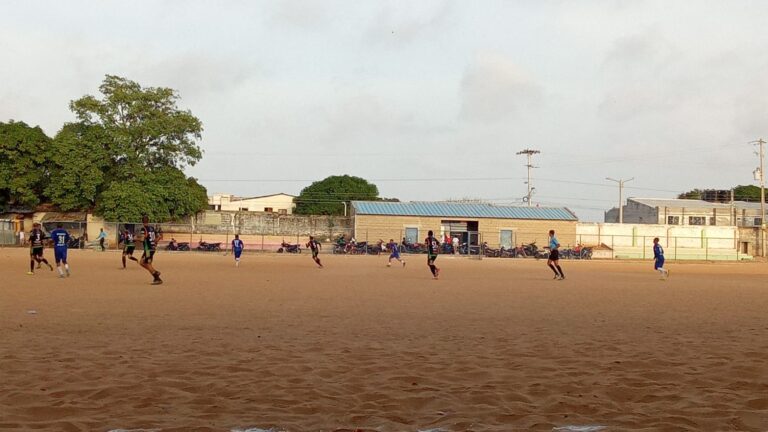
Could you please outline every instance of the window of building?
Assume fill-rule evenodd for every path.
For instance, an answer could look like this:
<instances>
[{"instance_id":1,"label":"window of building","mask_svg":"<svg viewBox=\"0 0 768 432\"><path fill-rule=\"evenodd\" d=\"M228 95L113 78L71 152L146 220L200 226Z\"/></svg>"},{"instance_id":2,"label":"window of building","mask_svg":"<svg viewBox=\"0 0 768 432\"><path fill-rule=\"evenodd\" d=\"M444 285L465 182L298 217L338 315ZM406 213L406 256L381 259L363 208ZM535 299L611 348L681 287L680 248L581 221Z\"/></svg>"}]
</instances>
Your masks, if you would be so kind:
<instances>
[{"instance_id":1,"label":"window of building","mask_svg":"<svg viewBox=\"0 0 768 432\"><path fill-rule=\"evenodd\" d=\"M417 243L419 242L418 237L418 228L412 227L406 227L405 230L405 239L410 243Z\"/></svg>"},{"instance_id":2,"label":"window of building","mask_svg":"<svg viewBox=\"0 0 768 432\"><path fill-rule=\"evenodd\" d=\"M273 208L271 207L265 207L264 210L264 212L273 212Z\"/></svg>"},{"instance_id":3,"label":"window of building","mask_svg":"<svg viewBox=\"0 0 768 432\"><path fill-rule=\"evenodd\" d=\"M710 217L709 220L710 220L709 225L713 225L712 226L716 225L716 218L714 217Z\"/></svg>"},{"instance_id":4,"label":"window of building","mask_svg":"<svg viewBox=\"0 0 768 432\"><path fill-rule=\"evenodd\" d=\"M286 215L287 213L287 209L280 209L279 208L278 213L282 215Z\"/></svg>"},{"instance_id":5,"label":"window of building","mask_svg":"<svg viewBox=\"0 0 768 432\"><path fill-rule=\"evenodd\" d=\"M679 225L680 223L680 217L678 216L668 216L667 220L667 224L672 225Z\"/></svg>"},{"instance_id":6,"label":"window of building","mask_svg":"<svg viewBox=\"0 0 768 432\"><path fill-rule=\"evenodd\" d=\"M239 211L248 211L250 210L246 207L241 207L240 206Z\"/></svg>"},{"instance_id":7,"label":"window of building","mask_svg":"<svg viewBox=\"0 0 768 432\"><path fill-rule=\"evenodd\" d=\"M500 230L500 246L506 249L511 249L515 243L512 230Z\"/></svg>"},{"instance_id":8,"label":"window of building","mask_svg":"<svg viewBox=\"0 0 768 432\"><path fill-rule=\"evenodd\" d=\"M700 216L690 216L689 219L689 225L705 225L706 223L706 217Z\"/></svg>"},{"instance_id":9,"label":"window of building","mask_svg":"<svg viewBox=\"0 0 768 432\"><path fill-rule=\"evenodd\" d=\"M758 226L758 227L762 225L762 219L763 218L758 217L754 218L754 226Z\"/></svg>"}]
</instances>

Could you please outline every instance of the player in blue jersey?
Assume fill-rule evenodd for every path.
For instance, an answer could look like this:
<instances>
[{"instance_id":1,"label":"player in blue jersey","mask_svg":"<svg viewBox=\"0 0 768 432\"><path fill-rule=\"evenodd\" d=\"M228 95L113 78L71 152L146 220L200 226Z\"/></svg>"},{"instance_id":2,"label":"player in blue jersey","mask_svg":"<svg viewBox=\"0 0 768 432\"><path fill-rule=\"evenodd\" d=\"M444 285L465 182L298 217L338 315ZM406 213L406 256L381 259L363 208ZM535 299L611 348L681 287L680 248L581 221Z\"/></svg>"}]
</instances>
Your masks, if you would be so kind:
<instances>
[{"instance_id":1,"label":"player in blue jersey","mask_svg":"<svg viewBox=\"0 0 768 432\"><path fill-rule=\"evenodd\" d=\"M154 269L153 264L153 258L156 251L157 241L157 235L154 228L149 225L149 218L145 214L142 218L141 239L143 247L143 253L139 264L148 271L153 277L152 285L158 285L163 283L160 277L160 272Z\"/></svg>"},{"instance_id":2,"label":"player in blue jersey","mask_svg":"<svg viewBox=\"0 0 768 432\"><path fill-rule=\"evenodd\" d=\"M554 280L564 280L565 278L564 274L559 264L559 248L560 244L555 236L555 231L550 229L549 234L549 245L550 253L548 258L547 265L552 269L555 274Z\"/></svg>"},{"instance_id":3,"label":"player in blue jersey","mask_svg":"<svg viewBox=\"0 0 768 432\"><path fill-rule=\"evenodd\" d=\"M440 269L436 267L435 262L438 256L440 244L438 240L434 237L432 229L428 231L428 237L424 240L427 248L427 254L428 258L427 263L429 267L434 279L438 279L440 271Z\"/></svg>"},{"instance_id":4,"label":"player in blue jersey","mask_svg":"<svg viewBox=\"0 0 768 432\"><path fill-rule=\"evenodd\" d=\"M669 271L663 267L665 260L664 255L664 251L662 247L659 243L659 238L653 238L654 263L654 269L660 272L662 279L666 279L669 275Z\"/></svg>"},{"instance_id":5,"label":"player in blue jersey","mask_svg":"<svg viewBox=\"0 0 768 432\"><path fill-rule=\"evenodd\" d=\"M395 243L393 239L391 239L387 246L391 253L390 254L387 266L390 267L393 259L395 259L402 263L403 268L406 264L405 260L401 259L397 243Z\"/></svg>"},{"instance_id":6,"label":"player in blue jersey","mask_svg":"<svg viewBox=\"0 0 768 432\"><path fill-rule=\"evenodd\" d=\"M58 272L61 278L65 277L64 271L66 271L66 276L70 277L70 270L67 259L68 244L70 240L70 236L61 223L59 223L54 231L51 232L51 237L53 241L55 260ZM64 270L62 270L62 262L64 266Z\"/></svg>"},{"instance_id":7,"label":"player in blue jersey","mask_svg":"<svg viewBox=\"0 0 768 432\"><path fill-rule=\"evenodd\" d=\"M244 248L244 245L243 241L239 239L239 234L236 234L234 238L231 243L232 248L235 259L236 267L239 267L240 261L240 257Z\"/></svg>"},{"instance_id":8,"label":"player in blue jersey","mask_svg":"<svg viewBox=\"0 0 768 432\"><path fill-rule=\"evenodd\" d=\"M39 267L40 263L45 263L52 272L53 268L43 256L44 242L46 237L41 228L40 223L35 222L33 225L33 229L30 233L29 239L30 247L30 271L26 273L33 276L34 272L35 262L37 262Z\"/></svg>"}]
</instances>

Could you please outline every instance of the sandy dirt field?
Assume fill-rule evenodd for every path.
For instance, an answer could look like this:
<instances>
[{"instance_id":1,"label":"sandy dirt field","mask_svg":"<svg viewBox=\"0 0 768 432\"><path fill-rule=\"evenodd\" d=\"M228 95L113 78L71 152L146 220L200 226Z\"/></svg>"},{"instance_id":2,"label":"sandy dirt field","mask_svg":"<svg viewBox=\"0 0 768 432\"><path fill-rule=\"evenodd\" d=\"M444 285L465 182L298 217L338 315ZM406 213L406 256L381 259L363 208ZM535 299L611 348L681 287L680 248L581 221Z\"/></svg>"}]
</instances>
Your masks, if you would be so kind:
<instances>
[{"instance_id":1,"label":"sandy dirt field","mask_svg":"<svg viewBox=\"0 0 768 432\"><path fill-rule=\"evenodd\" d=\"M151 287L149 274L132 262L122 271L118 252L70 251L71 277L63 280L45 268L28 277L26 249L0 249L0 430L105 431L120 429L154 429L162 431L227 431L257 428L284 431L547 431L566 426L605 426L605 431L768 431L768 263L670 264L671 280L660 282L650 263L562 262L568 280L556 282L542 260L439 258L441 280L432 280L423 256L409 257L407 267L385 267L386 257L323 255L326 269L317 269L308 255L245 255L241 268L235 268L231 255L160 252L155 260L166 284Z\"/></svg>"}]
</instances>

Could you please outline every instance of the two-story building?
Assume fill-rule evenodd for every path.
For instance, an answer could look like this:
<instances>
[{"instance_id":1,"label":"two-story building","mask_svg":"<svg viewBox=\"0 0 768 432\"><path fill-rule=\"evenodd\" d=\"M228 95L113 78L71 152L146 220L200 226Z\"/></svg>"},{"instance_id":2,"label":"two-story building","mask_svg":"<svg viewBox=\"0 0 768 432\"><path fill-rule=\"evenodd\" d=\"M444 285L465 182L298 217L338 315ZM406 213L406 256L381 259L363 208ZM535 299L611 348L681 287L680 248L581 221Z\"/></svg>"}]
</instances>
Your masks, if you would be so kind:
<instances>
[{"instance_id":1,"label":"two-story building","mask_svg":"<svg viewBox=\"0 0 768 432\"><path fill-rule=\"evenodd\" d=\"M754 202L734 201L730 203L719 203L700 200L684 199L637 198L628 198L626 203L623 207L623 222L630 224L691 225L704 226L722 226L759 227L763 221L760 212L760 203ZM619 223L619 208L613 208L605 213L604 221L608 223Z\"/></svg>"},{"instance_id":2,"label":"two-story building","mask_svg":"<svg viewBox=\"0 0 768 432\"><path fill-rule=\"evenodd\" d=\"M286 214L292 214L295 207L296 206L294 202L295 196L283 193L253 197L238 197L231 194L223 194L219 193L208 197L209 205L209 210L222 211L237 211L260 212Z\"/></svg>"}]
</instances>

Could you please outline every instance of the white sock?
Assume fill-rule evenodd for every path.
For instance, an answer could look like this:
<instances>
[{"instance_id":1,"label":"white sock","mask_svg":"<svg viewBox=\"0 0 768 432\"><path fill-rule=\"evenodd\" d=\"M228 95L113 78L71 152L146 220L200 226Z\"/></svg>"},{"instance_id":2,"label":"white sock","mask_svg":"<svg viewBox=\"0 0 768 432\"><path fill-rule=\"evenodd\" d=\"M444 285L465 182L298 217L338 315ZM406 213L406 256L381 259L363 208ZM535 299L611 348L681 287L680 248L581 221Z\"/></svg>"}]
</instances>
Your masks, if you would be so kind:
<instances>
[{"instance_id":1,"label":"white sock","mask_svg":"<svg viewBox=\"0 0 768 432\"><path fill-rule=\"evenodd\" d=\"M57 266L58 273L63 276L64 273L61 266Z\"/></svg>"},{"instance_id":2,"label":"white sock","mask_svg":"<svg viewBox=\"0 0 768 432\"><path fill-rule=\"evenodd\" d=\"M69 270L69 265L67 264L65 264L65 268L68 272Z\"/></svg>"}]
</instances>

